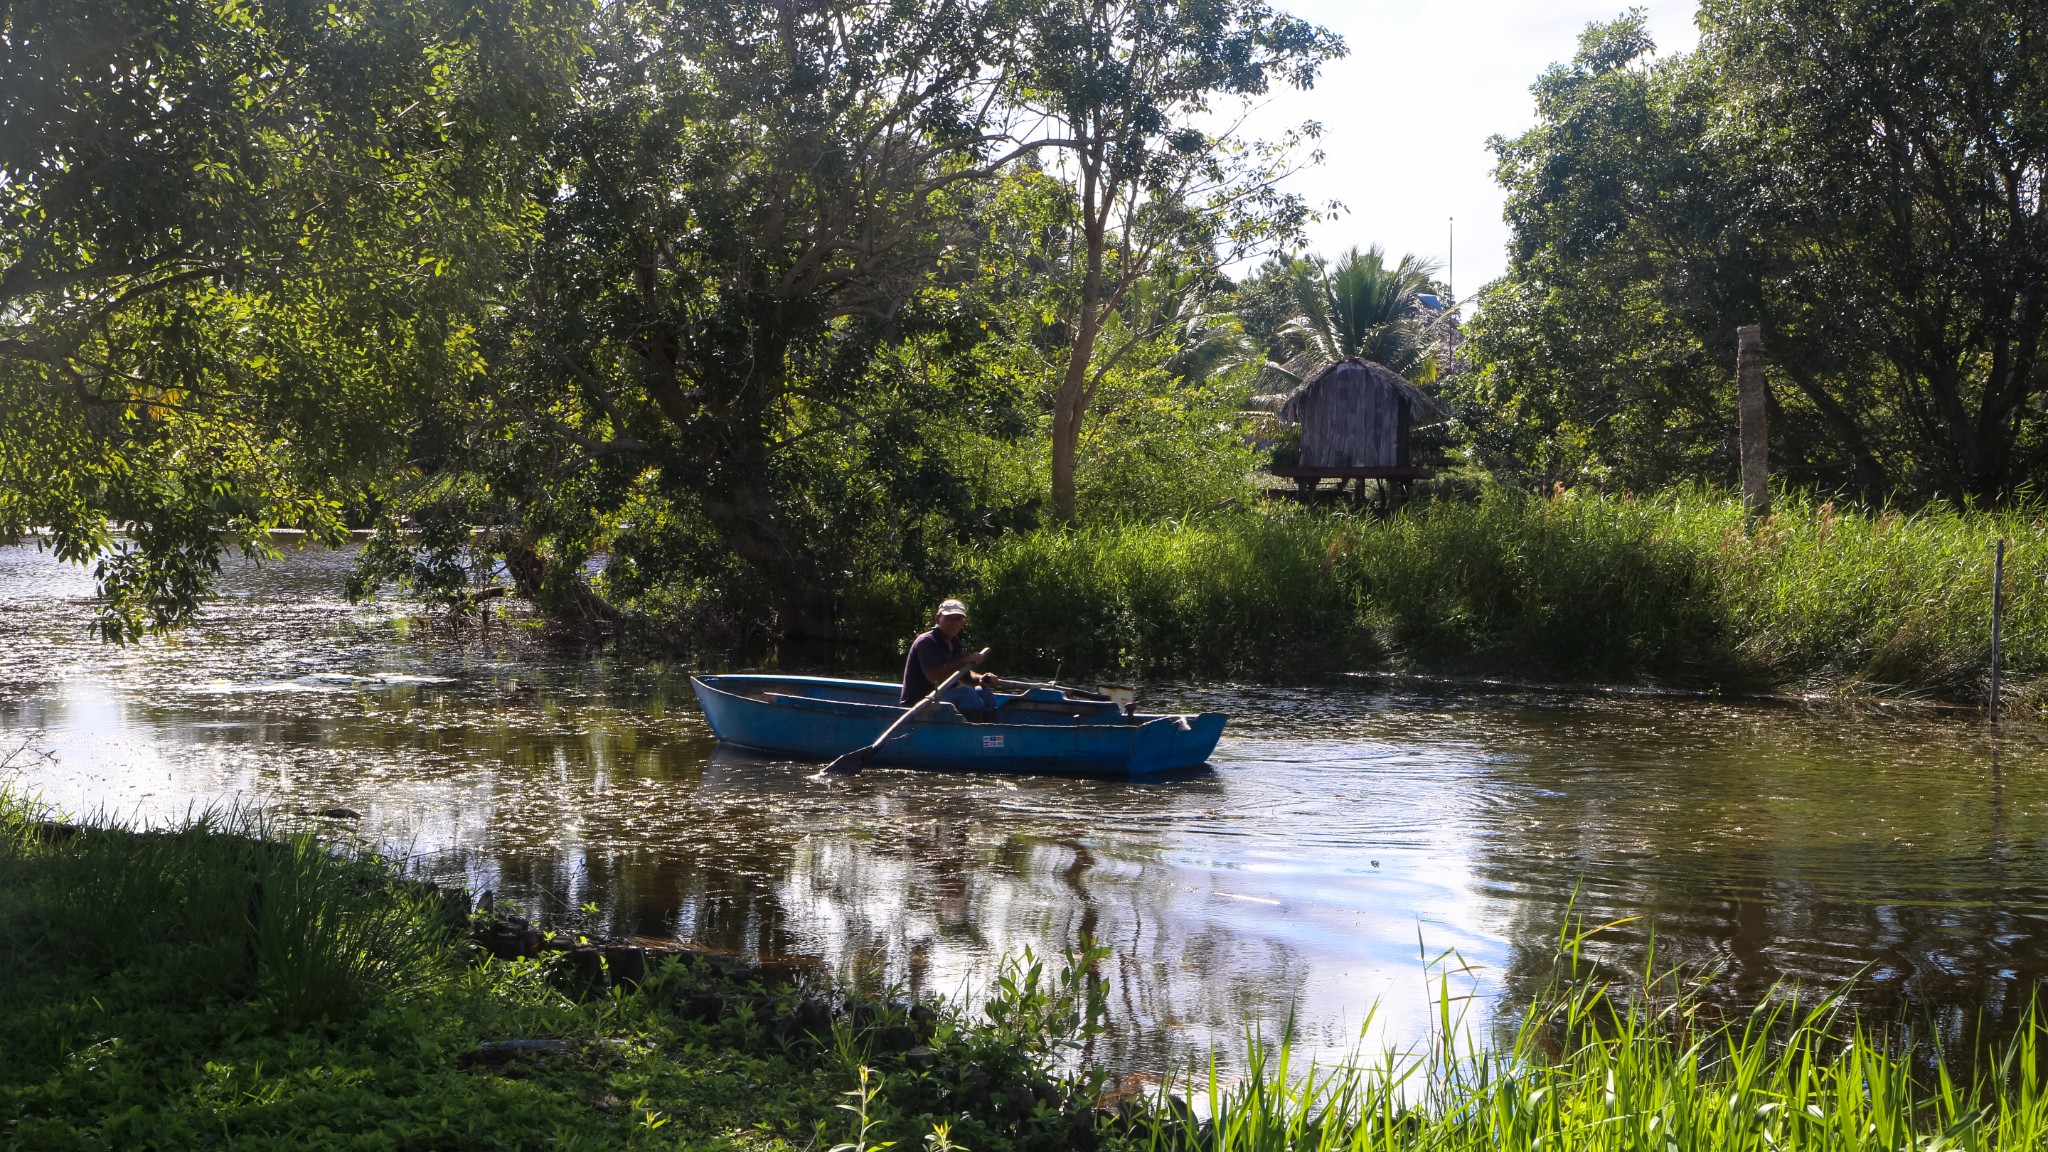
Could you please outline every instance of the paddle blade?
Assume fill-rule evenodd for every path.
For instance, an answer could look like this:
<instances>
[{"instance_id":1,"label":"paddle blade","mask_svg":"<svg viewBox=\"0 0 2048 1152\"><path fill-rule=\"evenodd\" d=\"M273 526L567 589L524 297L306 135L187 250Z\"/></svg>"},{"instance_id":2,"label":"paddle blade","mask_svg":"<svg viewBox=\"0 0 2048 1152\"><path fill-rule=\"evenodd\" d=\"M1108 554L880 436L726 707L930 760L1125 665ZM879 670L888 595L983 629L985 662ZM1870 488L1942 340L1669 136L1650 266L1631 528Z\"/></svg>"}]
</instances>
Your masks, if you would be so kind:
<instances>
[{"instance_id":1,"label":"paddle blade","mask_svg":"<svg viewBox=\"0 0 2048 1152\"><path fill-rule=\"evenodd\" d=\"M823 777L850 776L860 772L876 750L872 746L867 746L844 754L834 760L817 775Z\"/></svg>"}]
</instances>

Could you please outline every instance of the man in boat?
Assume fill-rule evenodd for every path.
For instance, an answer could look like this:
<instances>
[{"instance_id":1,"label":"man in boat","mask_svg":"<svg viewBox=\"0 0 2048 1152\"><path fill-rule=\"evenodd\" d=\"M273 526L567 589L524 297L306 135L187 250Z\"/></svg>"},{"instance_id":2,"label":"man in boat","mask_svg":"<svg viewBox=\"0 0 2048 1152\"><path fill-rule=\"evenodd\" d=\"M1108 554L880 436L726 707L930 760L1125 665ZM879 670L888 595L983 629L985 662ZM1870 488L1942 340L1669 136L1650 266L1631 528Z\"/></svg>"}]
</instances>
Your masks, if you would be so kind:
<instances>
[{"instance_id":1,"label":"man in boat","mask_svg":"<svg viewBox=\"0 0 2048 1152\"><path fill-rule=\"evenodd\" d=\"M938 607L932 629L919 635L912 643L906 659L900 701L905 707L918 703L955 672L963 668L978 668L985 660L989 650L967 651L961 638L966 622L966 608L959 599L947 599ZM991 720L999 703L992 689L999 680L994 674L971 671L941 698L971 719Z\"/></svg>"}]
</instances>

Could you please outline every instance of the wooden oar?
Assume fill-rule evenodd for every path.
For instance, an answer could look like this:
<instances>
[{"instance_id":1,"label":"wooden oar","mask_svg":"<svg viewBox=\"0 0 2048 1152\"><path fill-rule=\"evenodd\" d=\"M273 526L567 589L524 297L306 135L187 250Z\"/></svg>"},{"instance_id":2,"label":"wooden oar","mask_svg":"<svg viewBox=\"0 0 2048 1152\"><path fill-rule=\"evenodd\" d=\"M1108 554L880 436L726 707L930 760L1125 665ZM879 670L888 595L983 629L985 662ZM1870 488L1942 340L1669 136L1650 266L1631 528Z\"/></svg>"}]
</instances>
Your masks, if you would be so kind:
<instances>
[{"instance_id":1,"label":"wooden oar","mask_svg":"<svg viewBox=\"0 0 2048 1152\"><path fill-rule=\"evenodd\" d=\"M1040 682L1004 680L1000 682L1004 687L1025 689L1040 688L1054 689L1063 693L1070 699L1115 704L1119 709L1128 710L1135 702L1136 689L1125 685L1102 685L1092 688L1076 685L1062 684L1055 681Z\"/></svg>"},{"instance_id":2,"label":"wooden oar","mask_svg":"<svg viewBox=\"0 0 2048 1152\"><path fill-rule=\"evenodd\" d=\"M871 744L839 756L817 775L821 777L851 776L861 771L865 765L894 735L898 730L919 715L945 692L954 686L970 669L971 665L962 667L949 676L921 701L909 708Z\"/></svg>"},{"instance_id":3,"label":"wooden oar","mask_svg":"<svg viewBox=\"0 0 2048 1152\"><path fill-rule=\"evenodd\" d=\"M1006 689L1026 689L1043 688L1056 690L1067 694L1070 698L1100 702L1109 702L1114 698L1103 688L1094 688L1073 684L1063 684L1056 680L1043 682L1015 680L1004 678L998 682ZM1127 691L1123 686L1115 686Z\"/></svg>"}]
</instances>

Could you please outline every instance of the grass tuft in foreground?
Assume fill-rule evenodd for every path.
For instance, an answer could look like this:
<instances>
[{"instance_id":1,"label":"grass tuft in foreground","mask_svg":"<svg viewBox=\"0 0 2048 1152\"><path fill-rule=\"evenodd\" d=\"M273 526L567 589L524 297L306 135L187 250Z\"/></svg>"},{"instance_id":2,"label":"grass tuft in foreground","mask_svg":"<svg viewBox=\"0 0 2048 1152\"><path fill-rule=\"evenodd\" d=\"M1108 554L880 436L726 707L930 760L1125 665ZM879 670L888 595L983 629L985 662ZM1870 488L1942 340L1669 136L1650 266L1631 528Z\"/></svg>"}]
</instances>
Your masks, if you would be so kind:
<instances>
[{"instance_id":1,"label":"grass tuft in foreground","mask_svg":"<svg viewBox=\"0 0 2048 1152\"><path fill-rule=\"evenodd\" d=\"M1899 1045L1843 1016L1834 999L1806 1011L1771 1003L1735 1020L1711 1024L1688 998L1656 1008L1617 1000L1606 988L1586 987L1546 1000L1525 1016L1510 1048L1480 1049L1446 1028L1427 1055L1319 1068L1296 1068L1287 1049L1252 1048L1248 1074L1234 1083L1211 1077L1203 1101L1210 1121L1141 1125L1155 1147L1173 1146L1192 1130L1205 1150L1232 1152L1272 1149L1360 1152L1819 1152L2015 1152L2048 1147L2048 1068L2042 1060L2048 1022L2031 1012L2018 1035L1958 1081L1939 1058L1922 1073Z\"/></svg>"}]
</instances>

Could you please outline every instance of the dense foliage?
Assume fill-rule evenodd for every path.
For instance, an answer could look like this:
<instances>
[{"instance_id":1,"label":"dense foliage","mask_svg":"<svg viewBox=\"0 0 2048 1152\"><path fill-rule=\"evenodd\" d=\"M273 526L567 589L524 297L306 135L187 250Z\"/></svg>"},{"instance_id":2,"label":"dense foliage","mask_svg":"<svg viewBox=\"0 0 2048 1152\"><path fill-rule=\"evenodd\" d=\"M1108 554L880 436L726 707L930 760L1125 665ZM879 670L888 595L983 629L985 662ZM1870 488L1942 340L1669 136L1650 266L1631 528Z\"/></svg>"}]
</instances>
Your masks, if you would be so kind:
<instances>
[{"instance_id":1,"label":"dense foliage","mask_svg":"<svg viewBox=\"0 0 2048 1152\"><path fill-rule=\"evenodd\" d=\"M1282 82L1306 86L1341 42L1256 0L1029 6L994 0L758 6L702 0L561 5L470 0L325 6L132 0L116 5L14 4L0 16L0 308L0 536L42 529L64 558L99 565L110 637L188 617L224 546L264 551L269 528L378 528L358 590L395 579L455 604L497 580L559 615L606 627L636 603L693 637L833 637L843 631L848 586L878 572L943 582L959 545L1058 513L1181 506L1189 468L1242 477L1251 465L1229 436L1249 368L1187 347L1230 329L1216 306L1227 259L1292 241L1313 212L1277 186L1290 150L1205 133L1213 114ZM613 560L605 588L592 590L585 562L600 550Z\"/></svg>"},{"instance_id":2,"label":"dense foliage","mask_svg":"<svg viewBox=\"0 0 2048 1152\"><path fill-rule=\"evenodd\" d=\"M2034 482L2044 461L2042 334L2048 306L2048 65L2036 11L2028 4L1845 0L1711 0L1701 11L1702 44L1690 55L1655 57L1639 13L1588 29L1577 57L1548 71L1535 86L1540 123L1522 137L1495 140L1513 233L1511 274L1487 290L1474 335L1475 372L1462 397L1481 453L1494 464L1543 478L1645 489L1683 478L1734 478L1733 360L1737 325L1760 323L1771 364L1774 465L1788 477L1866 498L2005 498Z\"/></svg>"},{"instance_id":3,"label":"dense foliage","mask_svg":"<svg viewBox=\"0 0 2048 1152\"><path fill-rule=\"evenodd\" d=\"M435 423L442 398L475 358L479 290L495 282L516 219L505 193L519 169L517 139L539 120L567 72L569 42L559 9L536 3L214 3L209 0L126 0L114 4L18 3L0 10L0 537L44 528L60 557L98 565L113 637L183 618L204 590L221 547L266 548L265 530L282 524L329 534L407 454L412 434Z\"/></svg>"},{"instance_id":4,"label":"dense foliage","mask_svg":"<svg viewBox=\"0 0 2048 1152\"><path fill-rule=\"evenodd\" d=\"M1325 212L1286 190L1285 175L1315 158L1316 124L1263 143L1212 130L1276 84L1309 85L1345 45L1260 0L1017 5L1009 0L844 0L762 9L725 0L422 0L401 4L130 0L85 6L41 0L0 9L0 538L36 538L99 572L106 635L124 639L189 617L225 549L270 550L272 529L373 530L354 591L396 584L458 609L510 592L563 621L751 659L779 641L898 645L937 597L979 587L993 613L1040 614L1031 650L1089 649L1092 664L1230 670L1324 601L1286 602L1288 538L1336 531L1275 513L1256 476L1290 440L1262 411L1322 360L1370 354L1435 392L1456 416L1410 442L1457 473L1430 495L1582 485L1617 494L1734 478L1733 328L1761 323L1771 364L1774 469L1793 488L1873 506L2023 501L2048 452L2039 336L2048 320L2048 154L2039 33L2023 6L1867 0L1712 0L1696 52L1657 57L1638 13L1588 28L1577 55L1536 81L1537 127L1496 144L1514 238L1511 271L1469 311L1425 307L1433 266L1365 244L1332 258L1301 255L1300 230ZM1213 568L1254 571L1287 609L1229 637L1218 620L1125 640L1079 572L1045 589L1086 542L1180 539ZM1522 640L1373 635L1334 652L1494 651L1556 639L1548 665L1604 675L1661 665L1647 653L1721 647L1638 630L1594 653L1575 629L1520 621ZM1516 540L1526 517L1499 502L1350 532L1425 535L1465 514ZM1713 584L1692 565L1654 560L1667 600ZM1729 653L1724 663L1757 676L1778 665Z\"/></svg>"}]
</instances>

